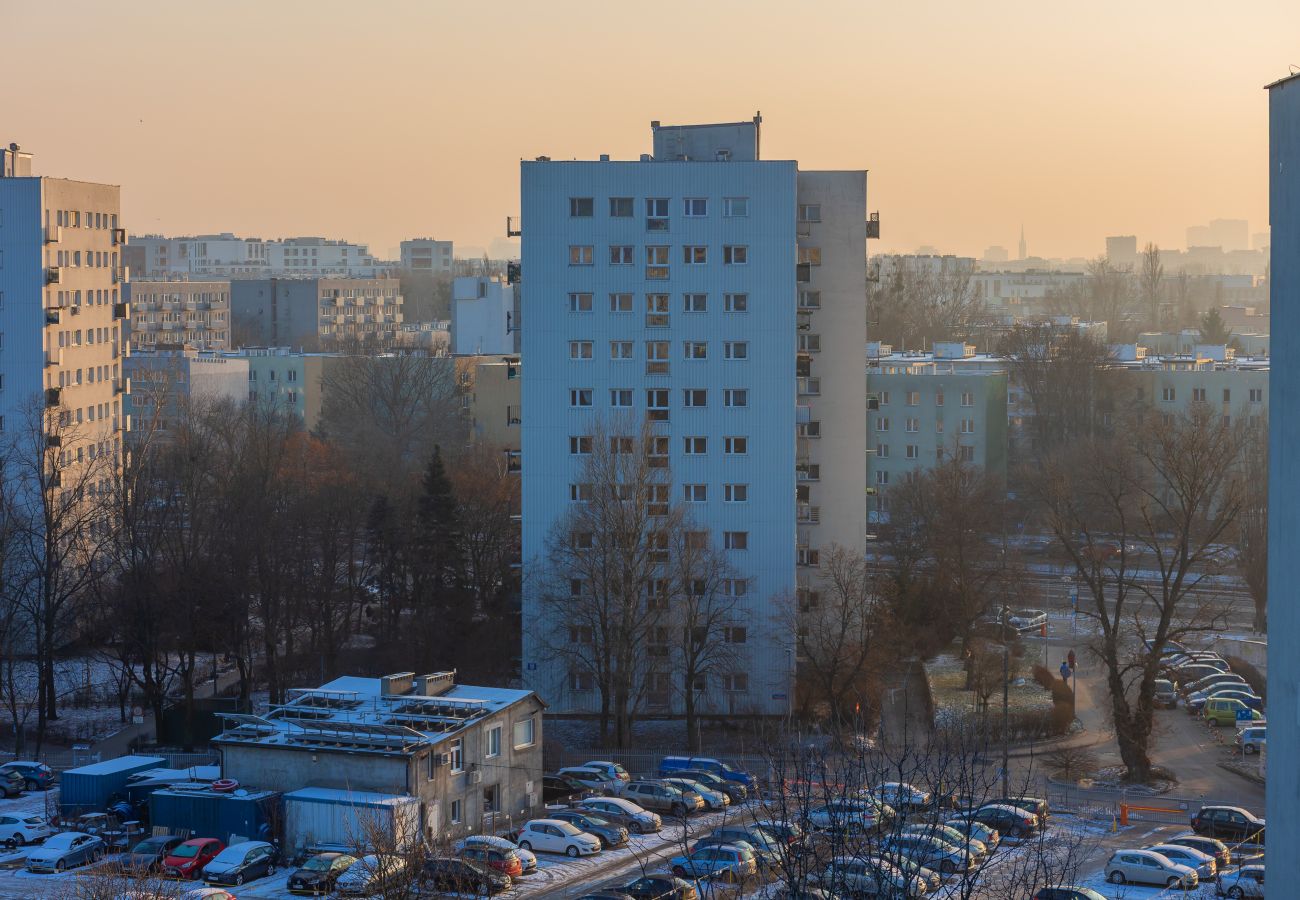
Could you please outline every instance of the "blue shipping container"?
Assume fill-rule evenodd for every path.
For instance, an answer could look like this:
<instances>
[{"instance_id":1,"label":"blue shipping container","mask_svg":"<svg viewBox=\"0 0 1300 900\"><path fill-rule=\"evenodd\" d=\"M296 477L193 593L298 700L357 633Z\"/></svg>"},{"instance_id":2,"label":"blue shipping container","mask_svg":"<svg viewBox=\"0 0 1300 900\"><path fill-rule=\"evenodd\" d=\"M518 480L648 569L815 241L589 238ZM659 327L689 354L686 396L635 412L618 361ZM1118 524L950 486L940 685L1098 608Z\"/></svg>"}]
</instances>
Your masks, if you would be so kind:
<instances>
[{"instance_id":1,"label":"blue shipping container","mask_svg":"<svg viewBox=\"0 0 1300 900\"><path fill-rule=\"evenodd\" d=\"M64 771L60 778L60 813L64 816L105 809L111 796L123 790L129 776L138 772L160 767L166 763L163 758L143 756L126 756Z\"/></svg>"},{"instance_id":2,"label":"blue shipping container","mask_svg":"<svg viewBox=\"0 0 1300 900\"><path fill-rule=\"evenodd\" d=\"M154 791L149 797L150 823L151 828L164 828L175 834L188 833L190 837L210 837L229 843L232 835L251 840L270 840L272 821L278 821L279 792L249 791L241 795L199 791L162 789Z\"/></svg>"}]
</instances>

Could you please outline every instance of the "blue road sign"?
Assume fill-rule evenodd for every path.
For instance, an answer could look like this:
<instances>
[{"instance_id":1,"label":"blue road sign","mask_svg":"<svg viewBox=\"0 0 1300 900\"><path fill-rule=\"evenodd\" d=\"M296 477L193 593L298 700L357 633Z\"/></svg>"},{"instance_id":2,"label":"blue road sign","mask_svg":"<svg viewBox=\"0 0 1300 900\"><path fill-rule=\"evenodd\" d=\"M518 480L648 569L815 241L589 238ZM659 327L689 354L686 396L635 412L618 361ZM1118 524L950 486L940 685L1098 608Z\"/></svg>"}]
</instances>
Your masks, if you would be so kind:
<instances>
[{"instance_id":1,"label":"blue road sign","mask_svg":"<svg viewBox=\"0 0 1300 900\"><path fill-rule=\"evenodd\" d=\"M1236 721L1251 721L1253 717L1251 709L1247 707L1238 709L1235 714Z\"/></svg>"}]
</instances>

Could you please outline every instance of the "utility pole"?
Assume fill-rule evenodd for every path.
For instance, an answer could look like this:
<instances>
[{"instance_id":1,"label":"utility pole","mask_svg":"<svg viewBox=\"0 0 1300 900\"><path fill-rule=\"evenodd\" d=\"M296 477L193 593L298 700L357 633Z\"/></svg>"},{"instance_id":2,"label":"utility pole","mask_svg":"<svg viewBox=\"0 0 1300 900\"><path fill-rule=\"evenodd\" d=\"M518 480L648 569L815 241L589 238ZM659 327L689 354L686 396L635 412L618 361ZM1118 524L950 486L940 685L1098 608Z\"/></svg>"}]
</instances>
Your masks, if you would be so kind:
<instances>
[{"instance_id":1,"label":"utility pole","mask_svg":"<svg viewBox=\"0 0 1300 900\"><path fill-rule=\"evenodd\" d=\"M1008 796L1009 758L1009 647L1006 643L1007 613L1007 607L1004 603L1002 610L1003 666L1003 745L1001 778L1002 784L1002 797Z\"/></svg>"}]
</instances>

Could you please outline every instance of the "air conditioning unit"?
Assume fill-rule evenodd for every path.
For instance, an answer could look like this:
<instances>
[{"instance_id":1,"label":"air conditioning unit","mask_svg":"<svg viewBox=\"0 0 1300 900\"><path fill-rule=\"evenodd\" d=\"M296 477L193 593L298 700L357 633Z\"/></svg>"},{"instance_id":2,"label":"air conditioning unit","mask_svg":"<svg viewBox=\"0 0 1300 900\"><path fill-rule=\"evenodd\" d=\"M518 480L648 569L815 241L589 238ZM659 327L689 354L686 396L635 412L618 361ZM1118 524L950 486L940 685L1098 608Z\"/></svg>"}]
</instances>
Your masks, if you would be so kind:
<instances>
[{"instance_id":1,"label":"air conditioning unit","mask_svg":"<svg viewBox=\"0 0 1300 900\"><path fill-rule=\"evenodd\" d=\"M472 785L480 784L482 781L483 774L481 770L473 770L468 775L468 783Z\"/></svg>"}]
</instances>

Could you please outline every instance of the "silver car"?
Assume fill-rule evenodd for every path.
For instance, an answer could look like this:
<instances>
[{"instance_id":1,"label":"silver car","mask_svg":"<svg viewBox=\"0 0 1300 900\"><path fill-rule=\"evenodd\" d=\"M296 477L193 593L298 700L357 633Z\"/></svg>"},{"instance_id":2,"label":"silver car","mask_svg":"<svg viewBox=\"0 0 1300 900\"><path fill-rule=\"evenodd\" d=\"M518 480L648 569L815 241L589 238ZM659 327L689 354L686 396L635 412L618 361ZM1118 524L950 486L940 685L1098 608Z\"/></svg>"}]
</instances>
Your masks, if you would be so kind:
<instances>
[{"instance_id":1,"label":"silver car","mask_svg":"<svg viewBox=\"0 0 1300 900\"><path fill-rule=\"evenodd\" d=\"M1196 887L1200 881L1195 870L1150 850L1124 850L1114 853L1107 863L1105 869L1107 880L1114 884L1134 883L1151 884L1188 889Z\"/></svg>"},{"instance_id":2,"label":"silver car","mask_svg":"<svg viewBox=\"0 0 1300 900\"><path fill-rule=\"evenodd\" d=\"M1170 844L1159 844L1145 848L1160 854L1175 863L1179 863L1196 870L1199 879L1203 881L1210 881L1214 879L1218 871L1216 862L1214 857L1199 850L1183 846Z\"/></svg>"},{"instance_id":3,"label":"silver car","mask_svg":"<svg viewBox=\"0 0 1300 900\"><path fill-rule=\"evenodd\" d=\"M77 832L63 832L47 839L42 846L36 848L29 853L26 860L26 868L32 872L58 872L101 859L106 850L105 842L98 836Z\"/></svg>"}]
</instances>

